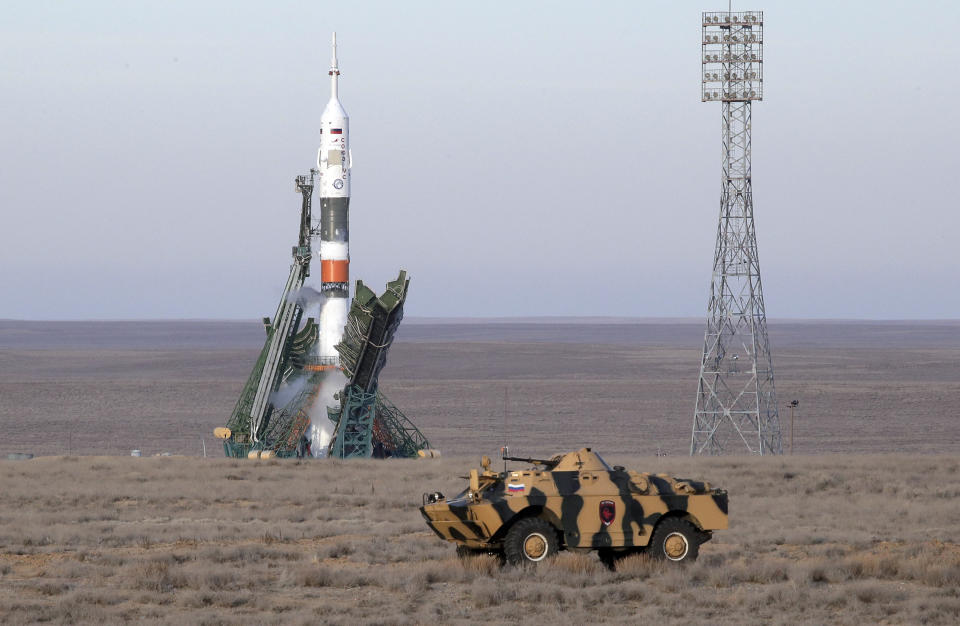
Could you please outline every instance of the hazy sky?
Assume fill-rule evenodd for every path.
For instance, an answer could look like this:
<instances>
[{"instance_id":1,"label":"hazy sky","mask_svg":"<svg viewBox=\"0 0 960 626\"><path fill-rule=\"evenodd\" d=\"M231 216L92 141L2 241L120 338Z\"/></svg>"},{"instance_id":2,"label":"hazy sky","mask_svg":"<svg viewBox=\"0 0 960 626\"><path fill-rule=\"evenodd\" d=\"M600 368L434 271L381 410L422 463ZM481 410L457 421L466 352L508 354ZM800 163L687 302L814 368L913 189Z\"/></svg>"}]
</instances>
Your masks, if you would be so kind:
<instances>
[{"instance_id":1,"label":"hazy sky","mask_svg":"<svg viewBox=\"0 0 960 626\"><path fill-rule=\"evenodd\" d=\"M408 316L600 315L623 316L705 315L720 194L720 104L699 102L699 11L726 8L726 2L391 2L31 2L6 2L0 26L0 318L253 318L272 313L285 281L297 232L299 203L292 181L315 161L319 117L328 97L329 31L338 31L342 101L351 118L354 161L351 218L352 273L379 288L402 267L411 273ZM775 317L960 318L958 175L960 79L960 2L773 2L733 7L765 10L765 101L754 105L754 202L768 316Z\"/></svg>"}]
</instances>

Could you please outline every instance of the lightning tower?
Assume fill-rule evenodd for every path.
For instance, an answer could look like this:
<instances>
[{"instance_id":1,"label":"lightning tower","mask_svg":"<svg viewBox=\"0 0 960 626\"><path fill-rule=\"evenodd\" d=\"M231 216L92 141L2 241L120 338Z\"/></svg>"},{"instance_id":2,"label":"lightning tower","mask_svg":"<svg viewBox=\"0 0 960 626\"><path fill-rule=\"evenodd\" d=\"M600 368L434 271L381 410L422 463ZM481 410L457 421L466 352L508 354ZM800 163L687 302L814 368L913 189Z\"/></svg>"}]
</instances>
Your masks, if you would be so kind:
<instances>
[{"instance_id":1,"label":"lightning tower","mask_svg":"<svg viewBox=\"0 0 960 626\"><path fill-rule=\"evenodd\" d=\"M710 296L691 440L690 454L719 455L741 441L752 455L782 454L781 430L776 400L772 357L769 344L753 214L751 170L751 103L763 99L763 14L758 11L732 12L703 12L702 19L702 101L719 101L722 107L723 157L722 190Z\"/></svg>"}]
</instances>

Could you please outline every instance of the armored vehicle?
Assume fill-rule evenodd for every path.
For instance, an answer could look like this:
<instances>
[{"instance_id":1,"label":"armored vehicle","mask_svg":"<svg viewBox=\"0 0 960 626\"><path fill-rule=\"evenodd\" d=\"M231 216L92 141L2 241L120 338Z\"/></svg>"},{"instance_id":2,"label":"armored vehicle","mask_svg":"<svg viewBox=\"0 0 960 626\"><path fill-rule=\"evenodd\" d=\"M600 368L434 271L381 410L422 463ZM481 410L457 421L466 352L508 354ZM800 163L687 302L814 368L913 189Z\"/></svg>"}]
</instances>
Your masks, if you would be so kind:
<instances>
[{"instance_id":1,"label":"armored vehicle","mask_svg":"<svg viewBox=\"0 0 960 626\"><path fill-rule=\"evenodd\" d=\"M713 531L728 528L728 493L703 482L625 470L622 466L611 467L589 447L546 460L503 456L505 460L533 464L529 469L493 472L489 456L482 457L482 470L470 470L468 488L449 500L439 492L424 494L420 510L431 529L442 539L456 543L458 554L492 552L515 564L540 562L562 550L598 550L603 561L611 568L620 557L645 551L653 557L678 562L695 561L701 544L710 539Z\"/></svg>"}]
</instances>

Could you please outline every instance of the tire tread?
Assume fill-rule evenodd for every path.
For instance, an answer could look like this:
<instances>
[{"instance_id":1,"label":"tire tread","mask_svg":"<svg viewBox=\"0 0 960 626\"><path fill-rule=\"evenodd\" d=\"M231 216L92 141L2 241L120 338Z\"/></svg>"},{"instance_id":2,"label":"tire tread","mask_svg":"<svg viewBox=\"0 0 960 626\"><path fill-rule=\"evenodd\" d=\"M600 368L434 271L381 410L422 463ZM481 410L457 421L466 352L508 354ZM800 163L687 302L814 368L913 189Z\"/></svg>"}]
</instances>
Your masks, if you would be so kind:
<instances>
[{"instance_id":1,"label":"tire tread","mask_svg":"<svg viewBox=\"0 0 960 626\"><path fill-rule=\"evenodd\" d=\"M652 558L664 560L668 560L664 552L664 543L668 535L674 532L679 532L686 537L689 547L687 554L682 560L675 562L680 563L692 562L697 559L701 542L701 532L689 521L676 517L670 517L657 524L651 539L649 551Z\"/></svg>"},{"instance_id":2,"label":"tire tread","mask_svg":"<svg viewBox=\"0 0 960 626\"><path fill-rule=\"evenodd\" d=\"M533 517L527 517L516 522L507 533L504 542L504 552L507 562L516 565L527 563L534 563L526 558L523 551L524 540L531 532L541 532L547 539L547 553L546 558L550 558L559 551L559 541L557 533L553 526L541 518Z\"/></svg>"}]
</instances>

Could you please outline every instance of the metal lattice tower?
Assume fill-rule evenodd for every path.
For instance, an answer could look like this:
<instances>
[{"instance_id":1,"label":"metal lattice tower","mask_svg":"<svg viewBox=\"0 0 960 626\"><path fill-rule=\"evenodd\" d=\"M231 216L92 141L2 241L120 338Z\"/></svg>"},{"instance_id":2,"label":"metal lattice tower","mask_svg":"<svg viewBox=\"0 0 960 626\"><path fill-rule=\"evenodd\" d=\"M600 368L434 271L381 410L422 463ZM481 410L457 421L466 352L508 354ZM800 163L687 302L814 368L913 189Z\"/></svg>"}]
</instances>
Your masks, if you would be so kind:
<instances>
[{"instance_id":1,"label":"metal lattice tower","mask_svg":"<svg viewBox=\"0 0 960 626\"><path fill-rule=\"evenodd\" d=\"M751 171L751 101L762 99L763 76L762 72L763 16L759 11L734 12L703 12L702 27L702 101L722 102L723 158L722 191L706 329L691 440L691 454L719 455L727 450L729 441L744 443L751 454L782 454L781 430L776 400L772 357L769 344L753 214Z\"/></svg>"}]
</instances>

